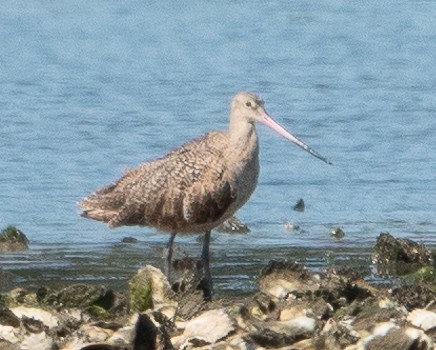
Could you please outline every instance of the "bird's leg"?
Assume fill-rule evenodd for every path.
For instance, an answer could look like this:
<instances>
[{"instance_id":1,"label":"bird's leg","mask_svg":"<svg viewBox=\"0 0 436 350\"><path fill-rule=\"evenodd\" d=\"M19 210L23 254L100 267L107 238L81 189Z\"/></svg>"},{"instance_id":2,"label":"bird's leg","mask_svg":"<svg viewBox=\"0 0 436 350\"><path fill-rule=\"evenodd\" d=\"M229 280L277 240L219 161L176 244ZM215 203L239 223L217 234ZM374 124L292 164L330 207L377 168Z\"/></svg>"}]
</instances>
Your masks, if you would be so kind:
<instances>
[{"instance_id":1,"label":"bird's leg","mask_svg":"<svg viewBox=\"0 0 436 350\"><path fill-rule=\"evenodd\" d=\"M173 244L176 234L174 231L171 235L166 247L164 250L164 254L165 263L164 270L169 282L171 283L171 278L172 262Z\"/></svg>"},{"instance_id":2,"label":"bird's leg","mask_svg":"<svg viewBox=\"0 0 436 350\"><path fill-rule=\"evenodd\" d=\"M205 233L204 238L201 258L203 274L202 279L200 285L204 292L204 299L211 300L213 288L212 281L209 262L210 263L209 247L211 234L210 230Z\"/></svg>"}]
</instances>

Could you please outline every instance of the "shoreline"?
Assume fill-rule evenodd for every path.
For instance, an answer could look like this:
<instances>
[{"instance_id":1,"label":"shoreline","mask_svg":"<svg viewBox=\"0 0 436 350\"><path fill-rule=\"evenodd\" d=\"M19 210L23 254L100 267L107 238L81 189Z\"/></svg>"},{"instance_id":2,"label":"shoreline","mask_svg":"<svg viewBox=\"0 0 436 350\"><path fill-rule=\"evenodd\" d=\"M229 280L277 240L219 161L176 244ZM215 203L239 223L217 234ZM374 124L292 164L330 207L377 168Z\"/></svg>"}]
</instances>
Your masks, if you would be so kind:
<instances>
[{"instance_id":1,"label":"shoreline","mask_svg":"<svg viewBox=\"0 0 436 350\"><path fill-rule=\"evenodd\" d=\"M115 291L103 285L76 283L57 288L43 286L34 291L18 288L2 294L0 300L0 348L11 350L25 349L30 343L39 344L31 349L93 350L98 349L118 350L123 349L248 349L344 349L351 350L387 348L392 349L433 349L436 339L436 292L433 284L417 280L390 288L375 286L367 282L352 268L335 269L331 267L317 274L295 261L275 260L262 267L259 274L256 290L245 296L229 297L216 296L211 302L204 301L201 290L197 289L195 281L184 276L189 282L183 291L175 291L160 270L148 265L142 268L129 280L128 287L121 291Z\"/></svg>"},{"instance_id":2,"label":"shoreline","mask_svg":"<svg viewBox=\"0 0 436 350\"><path fill-rule=\"evenodd\" d=\"M206 300L201 281L201 272L196 267L196 259L187 254L188 250L178 249L175 256L173 276L171 285L160 269L146 262L139 264L142 246L140 242L116 245L105 254L88 256L91 251L56 253L63 263L52 264L49 271L43 263L39 267L39 273L35 276L36 267L21 269L34 279L18 281L10 271L0 269L0 348L9 350L32 349L92 350L193 349L229 349L236 350L259 349L314 350L409 349L433 349L436 343L436 252L422 244L381 232L371 251L363 255L360 249L333 251L293 249L294 256L289 255L291 248L276 248L273 260L262 250L251 256L252 264L241 262L238 254L215 255L212 274L215 286L213 300ZM34 250L5 253L11 257L29 255L42 261L52 254L46 251L43 257ZM155 261L159 255L154 246L155 254L147 257ZM113 271L123 272L123 277L114 278ZM13 238L13 248L18 242Z\"/></svg>"}]
</instances>

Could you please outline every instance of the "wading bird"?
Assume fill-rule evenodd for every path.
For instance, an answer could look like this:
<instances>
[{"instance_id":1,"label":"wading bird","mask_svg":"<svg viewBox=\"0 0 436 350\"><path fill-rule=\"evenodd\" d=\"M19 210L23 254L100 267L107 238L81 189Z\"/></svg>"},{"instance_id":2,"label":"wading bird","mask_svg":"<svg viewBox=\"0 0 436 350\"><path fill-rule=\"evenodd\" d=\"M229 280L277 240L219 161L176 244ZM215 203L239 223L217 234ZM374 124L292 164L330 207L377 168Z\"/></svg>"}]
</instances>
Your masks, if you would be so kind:
<instances>
[{"instance_id":1,"label":"wading bird","mask_svg":"<svg viewBox=\"0 0 436 350\"><path fill-rule=\"evenodd\" d=\"M235 95L231 103L229 129L225 131L212 131L173 150L163 157L143 164L126 172L119 180L94 192L78 203L82 209L82 216L107 223L112 228L127 225L152 226L171 234L165 253L167 275L170 279L173 242L177 233L204 233L204 239L201 257L204 289L206 297L210 297L212 292L212 282L209 264L209 247L211 230L232 216L238 209L244 205L256 188L259 171L259 153L258 138L255 127L256 122L262 123L311 154L325 162L329 161L287 131L270 117L265 110L263 101L255 94L247 92L241 92Z\"/></svg>"}]
</instances>

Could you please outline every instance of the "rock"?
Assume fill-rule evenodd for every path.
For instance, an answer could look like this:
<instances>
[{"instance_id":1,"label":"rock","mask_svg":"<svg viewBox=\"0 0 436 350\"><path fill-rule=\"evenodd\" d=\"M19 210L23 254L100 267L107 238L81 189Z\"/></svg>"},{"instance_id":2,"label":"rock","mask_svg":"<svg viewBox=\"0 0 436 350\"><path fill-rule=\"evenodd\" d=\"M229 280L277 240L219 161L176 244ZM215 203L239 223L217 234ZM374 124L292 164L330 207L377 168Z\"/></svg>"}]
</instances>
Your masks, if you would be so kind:
<instances>
[{"instance_id":1,"label":"rock","mask_svg":"<svg viewBox=\"0 0 436 350\"><path fill-rule=\"evenodd\" d=\"M410 285L417 284L415 285L426 283L424 284L432 285L436 287L436 265L435 267L431 266L426 266L420 268L412 273L401 276L401 281L403 284Z\"/></svg>"},{"instance_id":2,"label":"rock","mask_svg":"<svg viewBox=\"0 0 436 350\"><path fill-rule=\"evenodd\" d=\"M428 329L436 328L436 313L434 312L423 309L415 309L407 316L407 320L414 326L422 329L425 331L430 330Z\"/></svg>"},{"instance_id":3,"label":"rock","mask_svg":"<svg viewBox=\"0 0 436 350\"><path fill-rule=\"evenodd\" d=\"M416 329L416 328L409 327L405 329L405 332L413 341L412 349L434 350L436 345L434 340L435 338L432 339L428 336L421 330Z\"/></svg>"},{"instance_id":4,"label":"rock","mask_svg":"<svg viewBox=\"0 0 436 350\"><path fill-rule=\"evenodd\" d=\"M22 304L24 303L29 304L35 304L36 302L36 294L28 291L22 288L15 288L13 289L7 293L7 299L13 303L17 303Z\"/></svg>"},{"instance_id":5,"label":"rock","mask_svg":"<svg viewBox=\"0 0 436 350\"><path fill-rule=\"evenodd\" d=\"M302 334L307 334L311 335L315 331L316 327L316 321L314 318L305 316L306 315L302 315L286 321L281 321L275 322L271 325L271 329L279 333L293 334L297 336L304 335Z\"/></svg>"},{"instance_id":6,"label":"rock","mask_svg":"<svg viewBox=\"0 0 436 350\"><path fill-rule=\"evenodd\" d=\"M107 343L116 344L123 344L125 345L132 344L135 336L135 327L136 321L135 324L130 324L123 327L117 330L107 341ZM137 316L136 319L138 318Z\"/></svg>"},{"instance_id":7,"label":"rock","mask_svg":"<svg viewBox=\"0 0 436 350\"><path fill-rule=\"evenodd\" d=\"M138 241L138 239L133 237L125 237L120 241L123 243L131 243L129 244L137 243Z\"/></svg>"},{"instance_id":8,"label":"rock","mask_svg":"<svg viewBox=\"0 0 436 350\"><path fill-rule=\"evenodd\" d=\"M337 322L333 319L329 319L325 324L321 332L315 335L313 339L313 344L312 348L319 349L330 349L328 350L344 349L344 348L348 349L359 341L360 336L352 327L349 322Z\"/></svg>"},{"instance_id":9,"label":"rock","mask_svg":"<svg viewBox=\"0 0 436 350\"><path fill-rule=\"evenodd\" d=\"M20 251L28 249L28 240L25 234L14 226L9 226L0 232L0 252L7 251Z\"/></svg>"},{"instance_id":10,"label":"rock","mask_svg":"<svg viewBox=\"0 0 436 350\"><path fill-rule=\"evenodd\" d=\"M178 305L177 312L177 316L182 319L186 320L191 318L202 311L205 310L207 303L204 298L204 294L203 291L197 290L189 290L184 293L177 296Z\"/></svg>"},{"instance_id":11,"label":"rock","mask_svg":"<svg viewBox=\"0 0 436 350\"><path fill-rule=\"evenodd\" d=\"M332 315L333 309L331 306L321 299L321 300L310 301L306 301L296 300L288 304L280 311L279 321L287 321L295 319L303 316L314 317L318 319L328 319Z\"/></svg>"},{"instance_id":12,"label":"rock","mask_svg":"<svg viewBox=\"0 0 436 350\"><path fill-rule=\"evenodd\" d=\"M344 238L345 234L345 233L341 228L337 227L337 228L332 229L330 235L331 233L331 236L337 239L341 239Z\"/></svg>"},{"instance_id":13,"label":"rock","mask_svg":"<svg viewBox=\"0 0 436 350\"><path fill-rule=\"evenodd\" d=\"M14 287L14 278L12 274L11 273L0 268L0 293L4 293L10 290Z\"/></svg>"},{"instance_id":14,"label":"rock","mask_svg":"<svg viewBox=\"0 0 436 350\"><path fill-rule=\"evenodd\" d=\"M157 326L147 314L141 314L138 318L135 328L135 335L133 341L133 346L134 350L169 350L173 349L173 346L166 331L164 327Z\"/></svg>"},{"instance_id":15,"label":"rock","mask_svg":"<svg viewBox=\"0 0 436 350\"><path fill-rule=\"evenodd\" d=\"M253 302L251 303L250 308L251 315L255 317L260 320L264 320L270 318L278 318L278 314L279 310L277 308L277 304L275 300L272 300L273 296L263 293L257 293L252 297Z\"/></svg>"},{"instance_id":16,"label":"rock","mask_svg":"<svg viewBox=\"0 0 436 350\"><path fill-rule=\"evenodd\" d=\"M429 350L433 349L433 341L421 331L416 329L408 328L404 329L396 325L392 322L384 322L376 325L371 335L367 336L357 343L355 347L349 350L355 349L376 350L382 349L397 350L412 350L416 349L423 350Z\"/></svg>"},{"instance_id":17,"label":"rock","mask_svg":"<svg viewBox=\"0 0 436 350\"><path fill-rule=\"evenodd\" d=\"M80 350L127 350L125 349L127 348L114 345L106 344L91 344L80 348ZM76 350L75 348L74 350Z\"/></svg>"},{"instance_id":18,"label":"rock","mask_svg":"<svg viewBox=\"0 0 436 350\"><path fill-rule=\"evenodd\" d=\"M431 266L433 262L431 251L427 250L424 244L420 244L408 239L397 239L388 233L381 233L377 239L374 249L375 253L372 258L373 262L377 264L377 272L381 275L402 275L413 272L424 266Z\"/></svg>"},{"instance_id":19,"label":"rock","mask_svg":"<svg viewBox=\"0 0 436 350\"><path fill-rule=\"evenodd\" d=\"M133 276L129 282L129 306L131 312L141 312L163 304L170 304L174 303L169 298L174 294L166 277L160 270L150 265L148 265L138 271L135 276Z\"/></svg>"},{"instance_id":20,"label":"rock","mask_svg":"<svg viewBox=\"0 0 436 350\"><path fill-rule=\"evenodd\" d=\"M301 197L294 206L293 209L294 211L303 212L304 212L305 208L305 204L303 199Z\"/></svg>"},{"instance_id":21,"label":"rock","mask_svg":"<svg viewBox=\"0 0 436 350\"><path fill-rule=\"evenodd\" d=\"M6 342L10 344L14 344L19 342L20 340L19 336L20 334L20 330L15 327L10 326L0 325L0 340L4 340Z\"/></svg>"},{"instance_id":22,"label":"rock","mask_svg":"<svg viewBox=\"0 0 436 350\"><path fill-rule=\"evenodd\" d=\"M203 344L213 344L220 340L226 338L229 334L235 330L234 321L224 309L218 309L214 310L210 310L203 313L197 317L187 322L183 333L181 336L173 338L172 341L175 347L179 348L188 343Z\"/></svg>"},{"instance_id":23,"label":"rock","mask_svg":"<svg viewBox=\"0 0 436 350\"><path fill-rule=\"evenodd\" d=\"M293 306L288 306L281 310L280 315L280 321L287 321L292 320L299 317L307 315L308 311L305 304L301 303L300 304Z\"/></svg>"},{"instance_id":24,"label":"rock","mask_svg":"<svg viewBox=\"0 0 436 350\"><path fill-rule=\"evenodd\" d=\"M312 292L319 288L319 280L318 276L314 274L304 267L294 262L286 261L270 261L268 265L261 270L259 281L259 288L261 292L279 299L284 299L291 293L303 294L309 291Z\"/></svg>"},{"instance_id":25,"label":"rock","mask_svg":"<svg viewBox=\"0 0 436 350\"><path fill-rule=\"evenodd\" d=\"M288 346L304 339L309 339L314 333L316 329L316 320L306 316L301 316L294 319L286 321L276 321L261 323L259 328L254 332L250 333L249 336L256 344L267 348Z\"/></svg>"},{"instance_id":26,"label":"rock","mask_svg":"<svg viewBox=\"0 0 436 350\"><path fill-rule=\"evenodd\" d=\"M55 346L55 344L51 338L47 336L48 335L44 332L40 332L42 333L32 334L24 337L24 338L20 345L20 350L42 350L53 349Z\"/></svg>"},{"instance_id":27,"label":"rock","mask_svg":"<svg viewBox=\"0 0 436 350\"><path fill-rule=\"evenodd\" d=\"M123 293L110 292L104 287L74 285L58 291L41 288L35 294L18 288L0 297L0 349L15 350L30 349L95 350L192 349L197 347L214 350L244 350L277 348L298 350L321 349L330 350L407 349L412 350L433 349L436 336L436 298L431 285L398 286L392 289L381 286L373 287L353 272L330 269L318 275L295 263L286 261L272 261L261 271L259 282L261 290L250 297L238 300L228 299L205 302L201 290L189 290L176 294L170 289L168 281L159 270L149 267L140 270L132 280L143 272L135 286L138 290L139 301L147 301L149 308L144 312L138 312L129 316ZM97 321L91 314L94 309L106 312L105 319ZM149 289L140 290L140 283ZM76 308L70 305L83 305Z\"/></svg>"},{"instance_id":28,"label":"rock","mask_svg":"<svg viewBox=\"0 0 436 350\"><path fill-rule=\"evenodd\" d=\"M406 309L394 306L386 308L386 307L381 308L379 300L375 298L368 298L362 301L356 300L348 306L338 310L335 314L335 319L339 320L347 318L352 320L353 329L360 332L370 332L374 324L386 324L391 320L397 320L402 323L406 316Z\"/></svg>"},{"instance_id":29,"label":"rock","mask_svg":"<svg viewBox=\"0 0 436 350\"><path fill-rule=\"evenodd\" d=\"M82 324L89 321L89 317L87 317L78 309L69 309L67 310L61 310L61 313L56 314L59 318L59 325L55 327L49 329L48 332L50 334L55 338L64 339L68 338L68 336L74 333L79 329Z\"/></svg>"},{"instance_id":30,"label":"rock","mask_svg":"<svg viewBox=\"0 0 436 350\"><path fill-rule=\"evenodd\" d=\"M59 322L58 318L54 316L49 312L38 308L22 306L18 306L10 309L18 317L22 319L24 318L31 319L39 321L48 328L52 328L58 326Z\"/></svg>"},{"instance_id":31,"label":"rock","mask_svg":"<svg viewBox=\"0 0 436 350\"><path fill-rule=\"evenodd\" d=\"M7 341L0 339L0 349L3 350L20 350L20 348L19 344L13 344Z\"/></svg>"},{"instance_id":32,"label":"rock","mask_svg":"<svg viewBox=\"0 0 436 350\"><path fill-rule=\"evenodd\" d=\"M48 293L46 297L41 300L49 305L68 308L76 308L85 309L89 307L96 306L100 307L106 310L110 309L114 305L115 299L113 291L107 289L103 286L98 286L82 284L75 284L65 288L60 291L56 291L51 293Z\"/></svg>"},{"instance_id":33,"label":"rock","mask_svg":"<svg viewBox=\"0 0 436 350\"><path fill-rule=\"evenodd\" d=\"M83 335L87 342L96 343L102 342L107 340L108 339L112 336L114 332L110 329L106 329L92 325L84 324L80 329L80 331Z\"/></svg>"},{"instance_id":34,"label":"rock","mask_svg":"<svg viewBox=\"0 0 436 350\"><path fill-rule=\"evenodd\" d=\"M285 221L283 225L284 229L289 232L296 231L304 232L299 225L293 223L288 221Z\"/></svg>"},{"instance_id":35,"label":"rock","mask_svg":"<svg viewBox=\"0 0 436 350\"><path fill-rule=\"evenodd\" d=\"M418 308L425 308L429 305L432 305L436 299L436 291L434 287L423 284L419 284L417 285L413 285L401 286L393 288L391 292L392 299L396 300L400 304L404 305L408 310L412 310ZM435 307L436 305L432 306Z\"/></svg>"},{"instance_id":36,"label":"rock","mask_svg":"<svg viewBox=\"0 0 436 350\"><path fill-rule=\"evenodd\" d=\"M116 331L123 327L123 326L121 323L117 322L111 322L99 321L92 324L92 325L97 327L113 331Z\"/></svg>"},{"instance_id":37,"label":"rock","mask_svg":"<svg viewBox=\"0 0 436 350\"><path fill-rule=\"evenodd\" d=\"M226 347L226 350L228 349L237 350L250 350L255 349L255 345L247 339L244 337L238 335L230 340L229 339L228 345L229 343L230 347Z\"/></svg>"},{"instance_id":38,"label":"rock","mask_svg":"<svg viewBox=\"0 0 436 350\"><path fill-rule=\"evenodd\" d=\"M235 217L231 217L215 228L218 232L231 233L246 233L250 232L250 231L247 225L241 222L238 218Z\"/></svg>"},{"instance_id":39,"label":"rock","mask_svg":"<svg viewBox=\"0 0 436 350\"><path fill-rule=\"evenodd\" d=\"M21 323L20 318L15 315L11 310L4 305L0 305L0 325L9 326L16 328L20 327Z\"/></svg>"},{"instance_id":40,"label":"rock","mask_svg":"<svg viewBox=\"0 0 436 350\"><path fill-rule=\"evenodd\" d=\"M348 276L345 274L330 271L321 277L319 289L315 291L315 296L320 296L328 303L332 305L335 310L347 305L355 300L364 300L369 297L373 296L374 290L368 287L366 283L361 283L359 279L354 279L353 276Z\"/></svg>"},{"instance_id":41,"label":"rock","mask_svg":"<svg viewBox=\"0 0 436 350\"><path fill-rule=\"evenodd\" d=\"M25 316L22 317L22 322L25 329L30 333L40 333L48 330L49 327L44 324L41 320L39 320Z\"/></svg>"}]
</instances>

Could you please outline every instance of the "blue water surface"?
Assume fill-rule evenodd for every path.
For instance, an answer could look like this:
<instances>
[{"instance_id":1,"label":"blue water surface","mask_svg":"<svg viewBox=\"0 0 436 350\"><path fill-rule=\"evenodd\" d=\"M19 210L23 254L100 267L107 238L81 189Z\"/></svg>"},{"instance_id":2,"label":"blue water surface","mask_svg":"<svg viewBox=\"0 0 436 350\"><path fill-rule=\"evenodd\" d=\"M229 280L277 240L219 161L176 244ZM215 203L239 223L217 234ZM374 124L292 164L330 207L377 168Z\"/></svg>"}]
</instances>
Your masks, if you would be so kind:
<instances>
[{"instance_id":1,"label":"blue water surface","mask_svg":"<svg viewBox=\"0 0 436 350\"><path fill-rule=\"evenodd\" d=\"M253 90L265 100L267 111L279 122L334 163L330 166L312 157L262 126L258 127L261 149L261 174L257 191L237 215L252 228L250 234L236 239L226 235L217 236L212 244L225 246L236 241L241 250L259 247L370 247L380 232L385 231L432 245L436 245L436 161L436 28L434 24L436 2L422 0L378 1L185 1L0 1L0 226L16 225L26 233L34 247L65 246L115 243L128 234L146 243L163 243L167 238L152 228L122 228L112 231L100 223L79 217L76 202L96 188L116 180L126 169L166 153L169 149L210 130L226 128L230 98L239 90ZM330 230L340 226L347 234L341 242L330 238ZM291 207L302 197L307 205L304 213L294 212ZM285 221L299 225L302 230L289 232L284 227Z\"/></svg>"}]
</instances>

